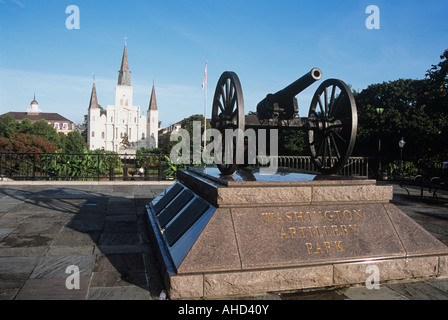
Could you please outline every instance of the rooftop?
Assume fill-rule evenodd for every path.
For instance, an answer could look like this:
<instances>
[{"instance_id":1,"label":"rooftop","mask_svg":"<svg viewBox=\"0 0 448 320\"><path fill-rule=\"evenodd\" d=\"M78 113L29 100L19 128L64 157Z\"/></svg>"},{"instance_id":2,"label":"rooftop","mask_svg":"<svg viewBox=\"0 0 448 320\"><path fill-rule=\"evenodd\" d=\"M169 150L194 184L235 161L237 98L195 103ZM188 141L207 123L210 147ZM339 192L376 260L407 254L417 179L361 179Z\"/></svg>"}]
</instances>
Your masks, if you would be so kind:
<instances>
[{"instance_id":1,"label":"rooftop","mask_svg":"<svg viewBox=\"0 0 448 320\"><path fill-rule=\"evenodd\" d=\"M73 122L57 113L46 113L30 114L26 112L9 112L2 115L0 115L0 117L4 116L8 114L12 115L17 121L21 121L25 119L28 119L33 122L36 121L43 119L54 122L68 122L72 123Z\"/></svg>"}]
</instances>

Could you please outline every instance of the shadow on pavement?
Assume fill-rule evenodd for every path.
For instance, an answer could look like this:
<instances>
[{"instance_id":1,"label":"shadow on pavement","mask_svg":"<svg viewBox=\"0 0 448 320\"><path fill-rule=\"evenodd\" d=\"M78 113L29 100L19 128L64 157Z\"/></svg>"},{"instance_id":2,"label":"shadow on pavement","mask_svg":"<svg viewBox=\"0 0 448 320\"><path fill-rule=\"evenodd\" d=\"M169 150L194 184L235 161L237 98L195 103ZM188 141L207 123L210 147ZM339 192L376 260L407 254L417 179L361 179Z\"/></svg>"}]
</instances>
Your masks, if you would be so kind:
<instances>
[{"instance_id":1,"label":"shadow on pavement","mask_svg":"<svg viewBox=\"0 0 448 320\"><path fill-rule=\"evenodd\" d=\"M128 185L56 186L0 187L0 299L153 299L158 297L163 288L158 264L153 252L145 220L146 210L144 206L168 186L140 186L129 184ZM74 274L66 269L70 266L79 267L80 289L68 290L66 281L76 281L71 278Z\"/></svg>"}]
</instances>

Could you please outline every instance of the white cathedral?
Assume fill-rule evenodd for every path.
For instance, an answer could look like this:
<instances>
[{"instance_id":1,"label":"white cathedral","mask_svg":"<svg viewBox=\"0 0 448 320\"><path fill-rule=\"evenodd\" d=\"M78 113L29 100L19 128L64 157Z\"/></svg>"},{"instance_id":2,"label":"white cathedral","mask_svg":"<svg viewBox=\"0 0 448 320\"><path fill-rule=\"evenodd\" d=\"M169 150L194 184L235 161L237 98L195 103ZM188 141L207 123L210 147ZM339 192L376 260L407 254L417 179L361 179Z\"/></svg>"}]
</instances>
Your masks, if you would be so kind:
<instances>
[{"instance_id":1,"label":"white cathedral","mask_svg":"<svg viewBox=\"0 0 448 320\"><path fill-rule=\"evenodd\" d=\"M125 149L158 148L158 113L154 83L147 113L147 116L141 115L140 106L133 106L133 87L132 87L127 55L127 49L125 43L121 66L119 73L117 86L115 88L115 105L108 105L106 111L102 113L98 103L96 89L94 80L88 113L87 142L89 150L102 149L108 151L113 151L118 152Z\"/></svg>"}]
</instances>

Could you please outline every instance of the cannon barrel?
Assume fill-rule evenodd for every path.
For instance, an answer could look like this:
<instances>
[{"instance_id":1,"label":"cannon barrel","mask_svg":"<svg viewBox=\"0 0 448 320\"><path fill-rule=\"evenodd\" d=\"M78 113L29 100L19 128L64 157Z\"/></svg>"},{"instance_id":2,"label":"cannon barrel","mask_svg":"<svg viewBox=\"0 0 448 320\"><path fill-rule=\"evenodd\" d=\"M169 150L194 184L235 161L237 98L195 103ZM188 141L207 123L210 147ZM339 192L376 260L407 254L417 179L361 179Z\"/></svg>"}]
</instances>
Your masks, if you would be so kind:
<instances>
[{"instance_id":1,"label":"cannon barrel","mask_svg":"<svg viewBox=\"0 0 448 320\"><path fill-rule=\"evenodd\" d=\"M322 74L321 70L317 68L313 68L310 72L306 74L285 88L272 95L273 102L281 102L292 99L294 97L314 83L322 78Z\"/></svg>"},{"instance_id":2,"label":"cannon barrel","mask_svg":"<svg viewBox=\"0 0 448 320\"><path fill-rule=\"evenodd\" d=\"M286 118L292 117L294 113L294 109L293 98L314 83L322 78L322 74L321 70L317 68L313 68L312 70L285 88L273 94L268 94L257 106L257 114L259 119L270 119L274 116L274 112L278 112L280 110L274 110L274 104L277 104Z\"/></svg>"}]
</instances>

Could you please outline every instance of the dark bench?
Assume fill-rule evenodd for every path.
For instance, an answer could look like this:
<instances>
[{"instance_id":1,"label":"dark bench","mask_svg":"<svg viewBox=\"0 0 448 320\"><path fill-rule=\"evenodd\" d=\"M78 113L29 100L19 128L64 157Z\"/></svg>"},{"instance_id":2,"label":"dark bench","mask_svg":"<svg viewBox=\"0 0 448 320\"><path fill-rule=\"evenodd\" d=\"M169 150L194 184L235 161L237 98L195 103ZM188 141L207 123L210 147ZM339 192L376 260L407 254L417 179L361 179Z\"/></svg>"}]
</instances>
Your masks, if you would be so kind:
<instances>
[{"instance_id":1,"label":"dark bench","mask_svg":"<svg viewBox=\"0 0 448 320\"><path fill-rule=\"evenodd\" d=\"M437 199L439 202L439 198L436 192L443 191L448 191L448 168L446 162L442 163L433 163L429 165L419 161L419 174L412 179L404 180L400 182L400 187L404 188L410 197L410 193L408 189L413 187L420 189L420 199L424 199L424 191L426 190L431 193L433 198Z\"/></svg>"}]
</instances>

